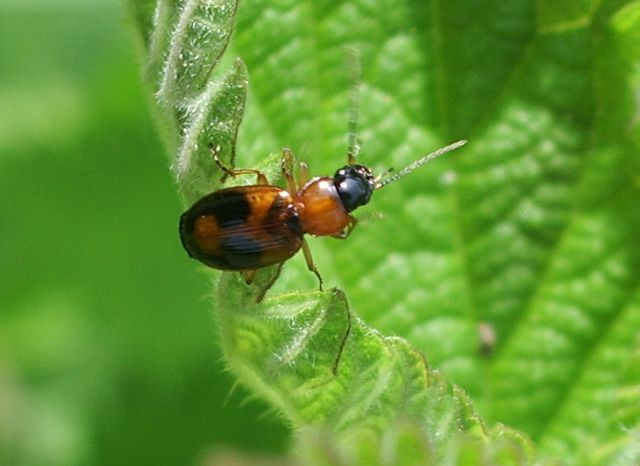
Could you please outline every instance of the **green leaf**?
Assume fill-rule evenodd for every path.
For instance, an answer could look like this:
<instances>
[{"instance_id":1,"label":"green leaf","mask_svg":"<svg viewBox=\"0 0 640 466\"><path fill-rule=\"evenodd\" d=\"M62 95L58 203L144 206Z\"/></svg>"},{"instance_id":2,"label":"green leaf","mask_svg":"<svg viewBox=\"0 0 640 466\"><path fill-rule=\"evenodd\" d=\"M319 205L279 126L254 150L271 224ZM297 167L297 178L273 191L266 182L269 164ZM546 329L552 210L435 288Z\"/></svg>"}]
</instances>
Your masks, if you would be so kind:
<instances>
[{"instance_id":1,"label":"green leaf","mask_svg":"<svg viewBox=\"0 0 640 466\"><path fill-rule=\"evenodd\" d=\"M349 86L345 45L360 51L362 67L360 135L364 147L359 160L379 172L391 166L399 168L439 146L458 139L469 139L468 146L378 192L360 217L377 210L386 218L362 222L347 241L310 239L315 259L327 285L341 288L317 293L315 280L298 256L279 268L262 270L253 286L246 286L237 273L223 274L214 283L221 338L230 366L242 382L273 403L301 433L298 450L309 464L328 464L337 457L345 464L410 464L410 456L439 464L527 464L535 460L532 447L516 428L534 440L541 458L555 458L575 464L631 464L638 461L637 434L640 418L640 241L639 176L640 1L498 2L344 1L340 2L242 1L237 9L232 1L159 2L153 15L148 1L130 5L146 59L147 78L159 100L159 120L169 150L175 157L176 176L187 203L220 186L221 174L211 159L208 145L219 145L224 160L240 167L262 167L276 183L278 150L290 146L317 174L330 174L345 162ZM252 82L246 105L247 69ZM222 60L234 22L236 31Z\"/></svg>"}]
</instances>

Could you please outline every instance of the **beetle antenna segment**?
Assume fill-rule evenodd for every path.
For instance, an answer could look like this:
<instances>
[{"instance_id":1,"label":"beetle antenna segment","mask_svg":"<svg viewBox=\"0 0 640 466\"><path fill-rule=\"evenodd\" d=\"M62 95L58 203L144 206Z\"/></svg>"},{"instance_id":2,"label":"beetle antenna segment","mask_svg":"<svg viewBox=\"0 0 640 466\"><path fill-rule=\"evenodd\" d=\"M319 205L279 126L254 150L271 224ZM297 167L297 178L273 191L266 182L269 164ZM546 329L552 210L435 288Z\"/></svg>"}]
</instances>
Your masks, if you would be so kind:
<instances>
[{"instance_id":1,"label":"beetle antenna segment","mask_svg":"<svg viewBox=\"0 0 640 466\"><path fill-rule=\"evenodd\" d=\"M226 176L233 176L232 173L233 170L226 166L222 161L219 156L221 149L220 145L213 145L213 143L209 143L208 147L213 159L217 166L224 172Z\"/></svg>"},{"instance_id":2,"label":"beetle antenna segment","mask_svg":"<svg viewBox=\"0 0 640 466\"><path fill-rule=\"evenodd\" d=\"M347 57L350 75L349 103L348 116L348 165L355 165L360 148L360 142L357 135L357 130L359 114L359 90L361 74L361 70L358 50L354 47L347 47Z\"/></svg>"},{"instance_id":3,"label":"beetle antenna segment","mask_svg":"<svg viewBox=\"0 0 640 466\"><path fill-rule=\"evenodd\" d=\"M438 157L454 150L466 144L467 140L461 140L441 148L429 154L424 156L412 163L389 178L385 179L392 171L394 169L390 169L375 178L375 189L379 189L390 183L395 181L411 172L430 161Z\"/></svg>"},{"instance_id":4,"label":"beetle antenna segment","mask_svg":"<svg viewBox=\"0 0 640 466\"><path fill-rule=\"evenodd\" d=\"M391 174L394 170L394 169L395 168L391 167L389 168L377 176L376 177L374 181L375 181L376 185L376 189L377 189L377 185L380 180L382 180Z\"/></svg>"}]
</instances>

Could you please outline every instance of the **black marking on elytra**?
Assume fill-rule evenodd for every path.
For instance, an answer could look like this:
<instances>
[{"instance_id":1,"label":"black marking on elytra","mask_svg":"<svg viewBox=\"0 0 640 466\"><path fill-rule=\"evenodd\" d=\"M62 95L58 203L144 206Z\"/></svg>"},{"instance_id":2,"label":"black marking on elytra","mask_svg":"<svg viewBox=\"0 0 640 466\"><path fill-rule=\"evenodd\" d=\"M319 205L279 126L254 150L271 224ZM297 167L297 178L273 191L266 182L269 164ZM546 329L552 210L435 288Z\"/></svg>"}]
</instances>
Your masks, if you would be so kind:
<instances>
[{"instance_id":1,"label":"black marking on elytra","mask_svg":"<svg viewBox=\"0 0 640 466\"><path fill-rule=\"evenodd\" d=\"M271 233L281 233L283 229L282 227L283 221L286 226L286 230L291 233L291 236L303 237L303 233L302 226L295 208L292 206L285 205L285 199L279 196L276 196L269 209L264 219L264 226L265 230Z\"/></svg>"},{"instance_id":2,"label":"black marking on elytra","mask_svg":"<svg viewBox=\"0 0 640 466\"><path fill-rule=\"evenodd\" d=\"M241 223L247 219L251 211L251 207L249 202L245 193L239 190L227 189L213 193L216 199L211 201L209 210L215 217L221 229ZM210 206L215 206L212 210Z\"/></svg>"},{"instance_id":3,"label":"black marking on elytra","mask_svg":"<svg viewBox=\"0 0 640 466\"><path fill-rule=\"evenodd\" d=\"M222 240L221 247L223 254L229 264L232 264L234 268L241 269L251 269L256 267L258 259L263 251L263 246L261 242L248 235L239 233L235 233L232 235L225 235Z\"/></svg>"}]
</instances>

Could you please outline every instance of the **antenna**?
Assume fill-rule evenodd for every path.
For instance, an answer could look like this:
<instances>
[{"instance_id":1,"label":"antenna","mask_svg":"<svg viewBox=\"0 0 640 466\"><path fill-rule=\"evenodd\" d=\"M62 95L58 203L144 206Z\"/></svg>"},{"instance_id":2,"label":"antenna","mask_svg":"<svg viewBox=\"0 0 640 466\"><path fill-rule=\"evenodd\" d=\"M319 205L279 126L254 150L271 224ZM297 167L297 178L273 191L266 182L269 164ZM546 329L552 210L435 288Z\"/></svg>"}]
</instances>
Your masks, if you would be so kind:
<instances>
[{"instance_id":1,"label":"antenna","mask_svg":"<svg viewBox=\"0 0 640 466\"><path fill-rule=\"evenodd\" d=\"M390 183L395 181L411 172L430 161L438 157L454 150L466 144L467 140L461 140L441 148L431 153L420 158L389 178L385 178L389 176L393 169L389 169L380 175L375 179L375 189L379 189Z\"/></svg>"},{"instance_id":2,"label":"antenna","mask_svg":"<svg viewBox=\"0 0 640 466\"><path fill-rule=\"evenodd\" d=\"M359 54L355 47L346 47L347 57L347 64L349 71L349 81L350 79L349 94L348 123L348 164L351 165L355 164L360 148L360 144L357 135L359 111L359 91L361 75L361 70Z\"/></svg>"}]
</instances>

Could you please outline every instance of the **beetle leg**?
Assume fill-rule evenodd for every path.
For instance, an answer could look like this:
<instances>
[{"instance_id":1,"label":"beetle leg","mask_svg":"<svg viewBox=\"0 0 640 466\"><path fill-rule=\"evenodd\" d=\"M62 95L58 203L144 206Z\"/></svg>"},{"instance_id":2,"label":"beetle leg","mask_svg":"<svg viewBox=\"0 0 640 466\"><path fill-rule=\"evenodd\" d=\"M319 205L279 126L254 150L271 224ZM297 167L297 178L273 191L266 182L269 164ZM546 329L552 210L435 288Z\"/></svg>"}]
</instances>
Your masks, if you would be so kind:
<instances>
[{"instance_id":1,"label":"beetle leg","mask_svg":"<svg viewBox=\"0 0 640 466\"><path fill-rule=\"evenodd\" d=\"M257 270L242 270L240 272L244 279L247 285L251 285L253 282L256 276L257 272Z\"/></svg>"},{"instance_id":2,"label":"beetle leg","mask_svg":"<svg viewBox=\"0 0 640 466\"><path fill-rule=\"evenodd\" d=\"M262 172L258 170L252 169L237 169L228 167L220 160L219 155L221 149L219 145L215 146L213 144L209 144L209 149L215 162L220 169L224 172L223 181L228 176L234 177L240 175L251 174L255 174L257 178L256 184L261 185L269 185L266 175Z\"/></svg>"},{"instance_id":3,"label":"beetle leg","mask_svg":"<svg viewBox=\"0 0 640 466\"><path fill-rule=\"evenodd\" d=\"M294 194L297 192L297 188L293 174L294 156L291 150L287 148L283 148L281 162L281 168L282 174L285 179L289 193Z\"/></svg>"},{"instance_id":4,"label":"beetle leg","mask_svg":"<svg viewBox=\"0 0 640 466\"><path fill-rule=\"evenodd\" d=\"M354 229L358 222L358 219L352 216L350 216L350 220L348 225L339 234L333 235L331 235L335 238L340 239L344 239L348 238Z\"/></svg>"},{"instance_id":5,"label":"beetle leg","mask_svg":"<svg viewBox=\"0 0 640 466\"><path fill-rule=\"evenodd\" d=\"M306 162L300 162L299 165L299 177L298 182L299 186L304 186L309 180L309 168Z\"/></svg>"},{"instance_id":6,"label":"beetle leg","mask_svg":"<svg viewBox=\"0 0 640 466\"><path fill-rule=\"evenodd\" d=\"M307 242L303 238L302 244L302 248L305 259L309 270L315 274L319 281L319 290L322 291L323 289L323 280L315 264L314 264L310 249Z\"/></svg>"},{"instance_id":7,"label":"beetle leg","mask_svg":"<svg viewBox=\"0 0 640 466\"><path fill-rule=\"evenodd\" d=\"M255 302L260 303L263 299L267 292L273 285L279 276L281 272L284 263L281 263L276 266L275 272L268 272L272 275L267 280L260 284L260 290L256 297Z\"/></svg>"}]
</instances>

